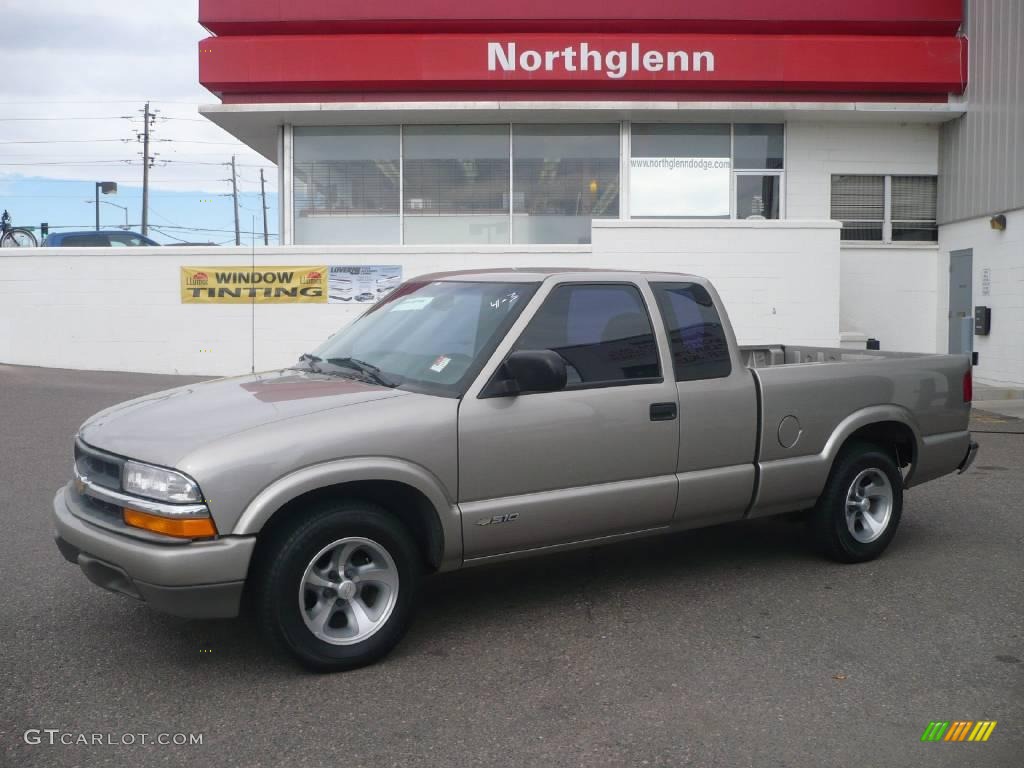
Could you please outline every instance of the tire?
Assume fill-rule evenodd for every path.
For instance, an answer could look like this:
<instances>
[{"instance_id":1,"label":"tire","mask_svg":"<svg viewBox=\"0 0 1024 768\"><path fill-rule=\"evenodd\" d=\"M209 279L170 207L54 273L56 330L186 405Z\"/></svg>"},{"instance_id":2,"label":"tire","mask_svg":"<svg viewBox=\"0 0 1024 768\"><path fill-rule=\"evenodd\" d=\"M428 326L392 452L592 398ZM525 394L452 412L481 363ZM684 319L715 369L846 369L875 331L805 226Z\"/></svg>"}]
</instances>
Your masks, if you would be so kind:
<instances>
[{"instance_id":1,"label":"tire","mask_svg":"<svg viewBox=\"0 0 1024 768\"><path fill-rule=\"evenodd\" d=\"M903 507L903 477L892 456L875 444L855 443L845 447L835 461L824 490L809 518L810 533L814 544L824 555L839 562L852 563L869 561L881 555L896 534Z\"/></svg>"},{"instance_id":2,"label":"tire","mask_svg":"<svg viewBox=\"0 0 1024 768\"><path fill-rule=\"evenodd\" d=\"M373 663L388 654L403 637L412 620L424 569L416 542L403 524L376 504L352 501L327 503L314 509L296 527L280 532L277 540L266 550L256 571L255 609L261 629L278 651L283 651L311 670L327 672L348 670Z\"/></svg>"},{"instance_id":3,"label":"tire","mask_svg":"<svg viewBox=\"0 0 1024 768\"><path fill-rule=\"evenodd\" d=\"M31 231L19 228L14 228L5 232L0 239L0 247L38 247L38 240Z\"/></svg>"}]
</instances>

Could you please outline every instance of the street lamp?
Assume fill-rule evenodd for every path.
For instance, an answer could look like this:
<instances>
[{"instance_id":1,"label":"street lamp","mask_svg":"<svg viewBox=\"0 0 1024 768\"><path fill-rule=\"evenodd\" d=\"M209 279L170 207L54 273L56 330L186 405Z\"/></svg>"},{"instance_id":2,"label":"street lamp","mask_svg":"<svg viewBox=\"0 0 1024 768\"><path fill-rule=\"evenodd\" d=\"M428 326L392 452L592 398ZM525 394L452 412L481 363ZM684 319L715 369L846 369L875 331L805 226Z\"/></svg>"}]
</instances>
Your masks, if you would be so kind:
<instances>
[{"instance_id":1,"label":"street lamp","mask_svg":"<svg viewBox=\"0 0 1024 768\"><path fill-rule=\"evenodd\" d=\"M100 231L100 221L99 194L117 194L117 182L105 181L107 182L95 182L95 190L96 188L95 222L96 231Z\"/></svg>"},{"instance_id":2,"label":"street lamp","mask_svg":"<svg viewBox=\"0 0 1024 768\"><path fill-rule=\"evenodd\" d=\"M125 214L125 222L124 229L127 230L130 228L129 221L129 212L128 207L107 201L96 199L98 200L86 200L85 203L100 203L110 205L114 207L117 207L123 210Z\"/></svg>"}]
</instances>

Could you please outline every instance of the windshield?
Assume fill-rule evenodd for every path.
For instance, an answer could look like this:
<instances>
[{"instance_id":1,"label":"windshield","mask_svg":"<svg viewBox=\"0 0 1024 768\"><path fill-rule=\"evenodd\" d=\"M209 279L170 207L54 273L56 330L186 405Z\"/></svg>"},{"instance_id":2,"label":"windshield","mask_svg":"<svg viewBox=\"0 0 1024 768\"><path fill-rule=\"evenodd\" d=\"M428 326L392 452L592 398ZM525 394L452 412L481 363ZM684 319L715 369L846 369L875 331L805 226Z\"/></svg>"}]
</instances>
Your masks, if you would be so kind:
<instances>
[{"instance_id":1,"label":"windshield","mask_svg":"<svg viewBox=\"0 0 1024 768\"><path fill-rule=\"evenodd\" d=\"M358 377L370 377L384 384L426 393L455 397L461 396L535 291L536 284L512 283L435 281L406 283L354 322L330 338L313 353L318 360L309 361L310 366L331 372L338 371Z\"/></svg>"}]
</instances>

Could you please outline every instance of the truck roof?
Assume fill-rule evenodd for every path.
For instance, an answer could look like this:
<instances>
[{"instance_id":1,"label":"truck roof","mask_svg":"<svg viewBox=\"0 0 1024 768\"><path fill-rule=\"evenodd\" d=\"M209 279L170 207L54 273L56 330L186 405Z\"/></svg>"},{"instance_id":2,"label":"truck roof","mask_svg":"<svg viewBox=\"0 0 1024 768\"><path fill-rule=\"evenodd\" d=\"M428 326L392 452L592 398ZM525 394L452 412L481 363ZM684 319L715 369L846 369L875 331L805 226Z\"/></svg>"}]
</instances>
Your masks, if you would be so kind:
<instances>
[{"instance_id":1,"label":"truck roof","mask_svg":"<svg viewBox=\"0 0 1024 768\"><path fill-rule=\"evenodd\" d=\"M507 267L484 269L473 269L439 272L418 276L416 280L446 281L471 281L530 282L541 282L551 277L578 276L585 279L611 280L642 276L648 279L672 281L682 279L704 283L705 279L693 274L656 271L623 270L573 267L531 267L527 268Z\"/></svg>"}]
</instances>

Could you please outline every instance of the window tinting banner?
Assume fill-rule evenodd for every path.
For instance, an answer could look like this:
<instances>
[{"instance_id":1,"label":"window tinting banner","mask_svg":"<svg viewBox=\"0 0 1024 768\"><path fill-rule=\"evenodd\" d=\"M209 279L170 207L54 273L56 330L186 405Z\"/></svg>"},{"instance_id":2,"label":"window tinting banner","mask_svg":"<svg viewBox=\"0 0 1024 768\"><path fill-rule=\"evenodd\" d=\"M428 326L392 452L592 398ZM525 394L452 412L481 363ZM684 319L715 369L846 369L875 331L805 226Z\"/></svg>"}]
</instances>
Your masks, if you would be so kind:
<instances>
[{"instance_id":1,"label":"window tinting banner","mask_svg":"<svg viewBox=\"0 0 1024 768\"><path fill-rule=\"evenodd\" d=\"M180 283L182 303L244 304L249 303L327 303L328 270L326 266L264 266L248 267L230 266L208 267L181 267Z\"/></svg>"},{"instance_id":2,"label":"window tinting banner","mask_svg":"<svg viewBox=\"0 0 1024 768\"><path fill-rule=\"evenodd\" d=\"M402 281L402 265L332 265L329 269L329 304L373 304L393 291Z\"/></svg>"}]
</instances>

